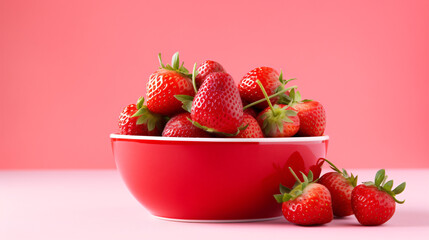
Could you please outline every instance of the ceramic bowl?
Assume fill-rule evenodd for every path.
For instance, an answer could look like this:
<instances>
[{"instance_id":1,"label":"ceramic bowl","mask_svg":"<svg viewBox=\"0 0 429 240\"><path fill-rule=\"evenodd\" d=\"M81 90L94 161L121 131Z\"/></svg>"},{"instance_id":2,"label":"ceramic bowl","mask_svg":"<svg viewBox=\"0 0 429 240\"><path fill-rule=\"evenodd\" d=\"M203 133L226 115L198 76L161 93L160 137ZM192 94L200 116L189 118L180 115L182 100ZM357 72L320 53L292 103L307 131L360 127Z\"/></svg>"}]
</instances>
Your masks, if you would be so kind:
<instances>
[{"instance_id":1,"label":"ceramic bowl","mask_svg":"<svg viewBox=\"0 0 429 240\"><path fill-rule=\"evenodd\" d=\"M320 158L326 157L329 136L311 137L271 138L244 139L234 138L175 138L110 134L115 161L120 174L131 193L152 215L166 219L189 221L219 221L224 222L265 220L281 216L281 205L275 201L273 194L279 193L279 183L291 187L295 181L288 168L290 167L297 173L312 170L317 178L320 174Z\"/></svg>"}]
</instances>

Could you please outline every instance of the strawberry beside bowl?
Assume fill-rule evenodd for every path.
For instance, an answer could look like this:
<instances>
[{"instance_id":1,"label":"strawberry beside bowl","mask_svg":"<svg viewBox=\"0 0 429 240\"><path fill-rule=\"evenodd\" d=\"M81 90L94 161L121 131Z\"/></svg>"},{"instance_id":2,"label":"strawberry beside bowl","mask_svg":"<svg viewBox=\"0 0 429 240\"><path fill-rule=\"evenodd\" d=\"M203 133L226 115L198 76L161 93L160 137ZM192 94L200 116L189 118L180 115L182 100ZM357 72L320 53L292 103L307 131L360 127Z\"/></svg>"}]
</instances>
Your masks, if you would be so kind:
<instances>
[{"instance_id":1,"label":"strawberry beside bowl","mask_svg":"<svg viewBox=\"0 0 429 240\"><path fill-rule=\"evenodd\" d=\"M273 138L251 138L247 139L231 138L187 138L140 136L110 134L113 152L117 167L126 185L135 198L153 215L160 218L185 221L231 222L266 220L282 216L281 207L272 196L278 192L279 183L291 188L295 181L288 168L292 167L295 172L301 171L307 173L311 169L317 178L320 174L320 158L326 157L329 136L311 137Z\"/></svg>"}]
</instances>

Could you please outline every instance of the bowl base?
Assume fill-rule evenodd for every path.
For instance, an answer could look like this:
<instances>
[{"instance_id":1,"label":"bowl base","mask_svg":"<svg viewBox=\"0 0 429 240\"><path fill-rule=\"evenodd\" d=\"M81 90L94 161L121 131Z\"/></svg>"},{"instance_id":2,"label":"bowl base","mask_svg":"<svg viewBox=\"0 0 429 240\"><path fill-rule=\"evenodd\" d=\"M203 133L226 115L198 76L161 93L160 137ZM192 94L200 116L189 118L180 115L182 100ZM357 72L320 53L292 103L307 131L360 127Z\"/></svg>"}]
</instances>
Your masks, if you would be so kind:
<instances>
[{"instance_id":1,"label":"bowl base","mask_svg":"<svg viewBox=\"0 0 429 240\"><path fill-rule=\"evenodd\" d=\"M267 218L244 219L220 220L209 220L189 219L183 219L171 218L163 217L152 215L154 217L158 219L169 221L181 222L200 223L237 223L250 222L267 221L274 220L282 218L282 216Z\"/></svg>"}]
</instances>

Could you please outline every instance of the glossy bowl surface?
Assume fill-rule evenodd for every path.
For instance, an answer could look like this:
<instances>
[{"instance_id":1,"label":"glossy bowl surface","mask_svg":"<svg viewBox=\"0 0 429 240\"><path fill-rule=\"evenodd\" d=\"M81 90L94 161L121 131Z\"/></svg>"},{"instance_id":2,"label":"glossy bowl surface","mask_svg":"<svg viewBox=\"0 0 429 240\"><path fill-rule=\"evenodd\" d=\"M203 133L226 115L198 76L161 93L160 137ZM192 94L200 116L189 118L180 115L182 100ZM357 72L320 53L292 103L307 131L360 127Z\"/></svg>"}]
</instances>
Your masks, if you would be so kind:
<instances>
[{"instance_id":1,"label":"glossy bowl surface","mask_svg":"<svg viewBox=\"0 0 429 240\"><path fill-rule=\"evenodd\" d=\"M121 135L111 134L111 141L116 165L127 187L134 196L151 214L164 219L168 219L196 221L243 221L274 218L281 216L281 205L276 202L272 194L278 193L280 183L291 188L295 181L287 168L291 167L297 173L312 170L317 178L320 174L320 158L326 157L329 136L312 137L241 139L235 138L175 138Z\"/></svg>"}]
</instances>

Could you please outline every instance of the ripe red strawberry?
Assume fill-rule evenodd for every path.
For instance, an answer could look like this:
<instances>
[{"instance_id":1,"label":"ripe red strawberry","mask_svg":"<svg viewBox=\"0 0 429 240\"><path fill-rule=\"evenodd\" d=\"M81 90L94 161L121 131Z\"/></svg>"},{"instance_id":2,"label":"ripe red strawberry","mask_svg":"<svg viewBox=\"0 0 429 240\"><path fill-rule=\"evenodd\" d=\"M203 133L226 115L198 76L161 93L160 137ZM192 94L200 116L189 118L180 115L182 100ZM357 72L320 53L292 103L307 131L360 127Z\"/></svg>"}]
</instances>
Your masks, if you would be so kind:
<instances>
[{"instance_id":1,"label":"ripe red strawberry","mask_svg":"<svg viewBox=\"0 0 429 240\"><path fill-rule=\"evenodd\" d=\"M357 177L352 174L349 176L346 170L341 171L332 163L326 159L323 160L332 166L330 167L336 172L329 172L323 175L318 181L318 182L326 187L330 191L332 199L333 213L335 216L342 217L352 215L353 211L351 205L351 194L357 182Z\"/></svg>"},{"instance_id":2,"label":"ripe red strawberry","mask_svg":"<svg viewBox=\"0 0 429 240\"><path fill-rule=\"evenodd\" d=\"M216 72L218 73L212 73L208 76L199 89L193 101L191 111L191 116L195 125L206 130L206 131L213 132L223 133L227 135L237 135L243 120L243 108L239 93L232 77L226 73Z\"/></svg>"},{"instance_id":3,"label":"ripe red strawberry","mask_svg":"<svg viewBox=\"0 0 429 240\"><path fill-rule=\"evenodd\" d=\"M225 72L225 71L221 64L217 62L211 60L207 60L202 63L201 64L198 69L198 74L195 79L197 86L199 87L210 73L219 72Z\"/></svg>"},{"instance_id":4,"label":"ripe red strawberry","mask_svg":"<svg viewBox=\"0 0 429 240\"><path fill-rule=\"evenodd\" d=\"M269 107L264 110L258 115L257 119L260 125L263 130L265 136L270 137L290 137L295 135L298 131L300 127L300 119L296 115L296 110L288 105L276 104L271 108Z\"/></svg>"},{"instance_id":5,"label":"ripe red strawberry","mask_svg":"<svg viewBox=\"0 0 429 240\"><path fill-rule=\"evenodd\" d=\"M256 118L258 114L257 113L255 109L251 108L246 108L248 109L244 109L243 112L248 114L255 118Z\"/></svg>"},{"instance_id":6,"label":"ripe red strawberry","mask_svg":"<svg viewBox=\"0 0 429 240\"><path fill-rule=\"evenodd\" d=\"M261 127L263 131L265 136L270 137L289 137L294 136L298 132L300 125L299 119L295 110L287 105L277 104L273 106L269 100L266 92L264 88L258 79L256 82L260 87L268 103L269 107L260 112L257 118L257 120Z\"/></svg>"},{"instance_id":7,"label":"ripe red strawberry","mask_svg":"<svg viewBox=\"0 0 429 240\"><path fill-rule=\"evenodd\" d=\"M270 67L259 67L250 71L243 77L238 86L241 98L246 101L251 103L264 98L264 95L260 88L256 82L258 80L261 82L266 91L268 95L273 95L279 90L281 86L283 81L282 76L278 74L276 70ZM265 101L256 105L256 108L263 109L269 106ZM278 97L274 97L269 100L273 104L277 103Z\"/></svg>"},{"instance_id":8,"label":"ripe red strawberry","mask_svg":"<svg viewBox=\"0 0 429 240\"><path fill-rule=\"evenodd\" d=\"M264 138L263 133L256 119L249 114L248 113L244 113L243 116L243 122L242 124L243 126L247 126L247 128L242 131L236 136L234 137L239 138Z\"/></svg>"},{"instance_id":9,"label":"ripe red strawberry","mask_svg":"<svg viewBox=\"0 0 429 240\"><path fill-rule=\"evenodd\" d=\"M308 102L303 102L296 105L294 107L298 112L298 116L300 119L301 125L297 135L301 136L322 136L325 130L326 126L326 116L324 108L319 102L315 101L306 101Z\"/></svg>"},{"instance_id":10,"label":"ripe red strawberry","mask_svg":"<svg viewBox=\"0 0 429 240\"><path fill-rule=\"evenodd\" d=\"M159 136L162 131L162 117L159 115L151 113L147 108L147 106L143 106L144 100L142 96L136 104L131 104L124 108L120 115L119 120L119 133L125 135L140 135L155 136Z\"/></svg>"},{"instance_id":11,"label":"ripe red strawberry","mask_svg":"<svg viewBox=\"0 0 429 240\"><path fill-rule=\"evenodd\" d=\"M297 135L302 136L322 136L325 130L326 126L326 115L324 107L319 102L311 100L305 100L301 101L301 97L300 93L292 89L289 94L292 101L290 104L292 106L298 111L298 116L300 120L300 128Z\"/></svg>"},{"instance_id":12,"label":"ripe red strawberry","mask_svg":"<svg viewBox=\"0 0 429 240\"><path fill-rule=\"evenodd\" d=\"M207 137L205 138L211 137L209 133L193 125L193 123L188 119L191 119L190 113L182 113L180 114L175 116L168 121L163 131L162 136L167 137Z\"/></svg>"},{"instance_id":13,"label":"ripe red strawberry","mask_svg":"<svg viewBox=\"0 0 429 240\"><path fill-rule=\"evenodd\" d=\"M256 118L258 114L256 110L254 108L250 107L248 108L244 109L244 113L246 113L250 115L255 118ZM242 103L244 107L245 106L249 104L248 103L242 99Z\"/></svg>"},{"instance_id":14,"label":"ripe red strawberry","mask_svg":"<svg viewBox=\"0 0 429 240\"><path fill-rule=\"evenodd\" d=\"M303 173L302 173L304 181L302 182L296 175L290 167L289 169L297 181L293 189L291 190L281 185L280 186L280 190L281 194L274 195L277 201L282 204L282 211L284 216L289 222L301 225L318 225L328 223L332 221L333 215L331 201L331 196L328 189L323 185L313 182L313 175L311 171L309 171L308 177Z\"/></svg>"},{"instance_id":15,"label":"ripe red strawberry","mask_svg":"<svg viewBox=\"0 0 429 240\"><path fill-rule=\"evenodd\" d=\"M392 191L393 183L393 179L385 183L387 176L385 176L385 170L381 169L376 174L374 182L366 182L354 188L352 192L351 201L352 208L357 219L362 225L380 225L386 222L394 215L396 202L400 204L404 203L404 201L399 201L394 197L404 191L406 183L404 182L399 185Z\"/></svg>"},{"instance_id":16,"label":"ripe red strawberry","mask_svg":"<svg viewBox=\"0 0 429 240\"><path fill-rule=\"evenodd\" d=\"M178 52L173 55L172 61L172 65L164 65L161 60L161 56L159 53L159 59L161 67L151 75L147 84L147 105L149 110L155 113L166 115L172 115L182 111L182 103L173 96L178 95L185 95L194 96L195 92L192 84L188 70L179 63L179 54Z\"/></svg>"}]
</instances>

